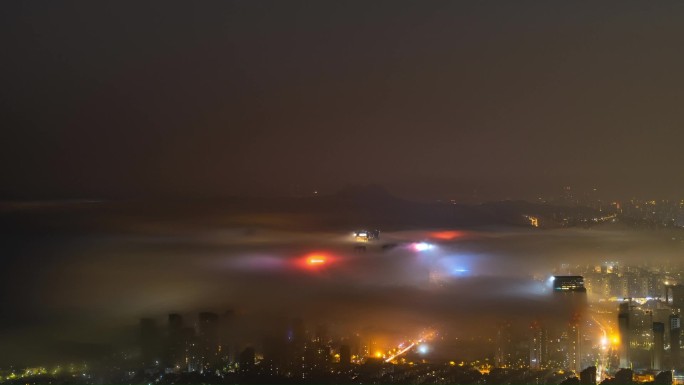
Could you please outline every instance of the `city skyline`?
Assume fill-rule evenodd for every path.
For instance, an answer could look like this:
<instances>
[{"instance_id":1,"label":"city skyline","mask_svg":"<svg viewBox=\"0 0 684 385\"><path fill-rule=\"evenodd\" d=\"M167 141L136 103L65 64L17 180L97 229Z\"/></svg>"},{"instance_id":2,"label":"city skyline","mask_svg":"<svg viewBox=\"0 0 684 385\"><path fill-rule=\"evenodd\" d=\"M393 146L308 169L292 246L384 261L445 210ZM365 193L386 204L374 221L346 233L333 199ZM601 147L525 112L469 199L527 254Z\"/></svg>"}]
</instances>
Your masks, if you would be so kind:
<instances>
[{"instance_id":1,"label":"city skyline","mask_svg":"<svg viewBox=\"0 0 684 385\"><path fill-rule=\"evenodd\" d=\"M299 384L684 384L681 319L684 308L684 181L677 175L684 158L683 70L684 2L564 2L336 1L266 0L104 2L28 0L0 2L0 123L0 384Z\"/></svg>"}]
</instances>

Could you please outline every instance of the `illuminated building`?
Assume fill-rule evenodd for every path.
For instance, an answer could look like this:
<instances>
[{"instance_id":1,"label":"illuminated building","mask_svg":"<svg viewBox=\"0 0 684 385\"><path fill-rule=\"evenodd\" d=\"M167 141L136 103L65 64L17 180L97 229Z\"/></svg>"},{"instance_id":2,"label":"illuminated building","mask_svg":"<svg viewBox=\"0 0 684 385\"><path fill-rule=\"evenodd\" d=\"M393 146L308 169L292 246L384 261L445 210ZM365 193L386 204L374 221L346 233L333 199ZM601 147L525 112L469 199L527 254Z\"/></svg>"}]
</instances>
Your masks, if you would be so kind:
<instances>
[{"instance_id":1,"label":"illuminated building","mask_svg":"<svg viewBox=\"0 0 684 385\"><path fill-rule=\"evenodd\" d=\"M681 367L680 360L680 348L681 326L681 320L679 315L673 314L669 316L669 330L670 352L670 368L676 370Z\"/></svg>"},{"instance_id":2,"label":"illuminated building","mask_svg":"<svg viewBox=\"0 0 684 385\"><path fill-rule=\"evenodd\" d=\"M642 306L634 305L632 301L624 302L619 305L618 324L621 343L619 352L620 362L620 367L625 368L631 368L635 370L647 370L651 368L653 363L654 331L653 326L654 320L654 311L647 308L653 303L646 303ZM665 318L657 311L655 317L658 318ZM660 363L662 368L663 361L661 357Z\"/></svg>"},{"instance_id":3,"label":"illuminated building","mask_svg":"<svg viewBox=\"0 0 684 385\"><path fill-rule=\"evenodd\" d=\"M555 291L567 292L565 291L573 292L586 292L586 288L584 286L584 276L554 276L553 285L554 292Z\"/></svg>"},{"instance_id":4,"label":"illuminated building","mask_svg":"<svg viewBox=\"0 0 684 385\"><path fill-rule=\"evenodd\" d=\"M371 240L375 240L379 239L380 235L380 231L376 229L375 229L371 231L363 230L355 231L354 233L354 237L357 242L367 242Z\"/></svg>"},{"instance_id":5,"label":"illuminated building","mask_svg":"<svg viewBox=\"0 0 684 385\"><path fill-rule=\"evenodd\" d=\"M561 335L561 348L564 353L564 357L565 361L564 366L566 369L574 371L578 374L581 370L581 344L580 321L580 317L577 313L568 324L566 328Z\"/></svg>"},{"instance_id":6,"label":"illuminated building","mask_svg":"<svg viewBox=\"0 0 684 385\"><path fill-rule=\"evenodd\" d=\"M529 365L530 369L538 370L546 368L548 361L548 350L547 329L537 322L535 322L531 325L530 352L530 360Z\"/></svg>"},{"instance_id":7,"label":"illuminated building","mask_svg":"<svg viewBox=\"0 0 684 385\"><path fill-rule=\"evenodd\" d=\"M508 322L503 322L498 325L496 342L495 363L496 367L503 368L510 367L513 361L511 352L513 343L512 338L511 324Z\"/></svg>"}]
</instances>

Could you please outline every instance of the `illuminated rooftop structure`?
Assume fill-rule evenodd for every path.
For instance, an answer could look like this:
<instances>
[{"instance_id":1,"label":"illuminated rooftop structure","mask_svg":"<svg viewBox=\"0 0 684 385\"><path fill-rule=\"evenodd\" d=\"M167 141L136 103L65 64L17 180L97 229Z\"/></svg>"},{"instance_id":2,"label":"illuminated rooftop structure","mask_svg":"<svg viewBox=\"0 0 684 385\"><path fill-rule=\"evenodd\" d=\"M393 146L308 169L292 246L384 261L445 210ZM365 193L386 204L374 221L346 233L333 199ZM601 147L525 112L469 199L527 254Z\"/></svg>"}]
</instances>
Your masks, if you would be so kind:
<instances>
[{"instance_id":1,"label":"illuminated rooftop structure","mask_svg":"<svg viewBox=\"0 0 684 385\"><path fill-rule=\"evenodd\" d=\"M358 242L367 242L371 240L375 240L380 238L379 237L380 231L376 229L371 231L363 230L355 231L353 235L354 235L355 240Z\"/></svg>"},{"instance_id":2,"label":"illuminated rooftop structure","mask_svg":"<svg viewBox=\"0 0 684 385\"><path fill-rule=\"evenodd\" d=\"M553 283L553 287L554 291L565 292L586 292L586 288L584 286L584 276L554 276Z\"/></svg>"}]
</instances>

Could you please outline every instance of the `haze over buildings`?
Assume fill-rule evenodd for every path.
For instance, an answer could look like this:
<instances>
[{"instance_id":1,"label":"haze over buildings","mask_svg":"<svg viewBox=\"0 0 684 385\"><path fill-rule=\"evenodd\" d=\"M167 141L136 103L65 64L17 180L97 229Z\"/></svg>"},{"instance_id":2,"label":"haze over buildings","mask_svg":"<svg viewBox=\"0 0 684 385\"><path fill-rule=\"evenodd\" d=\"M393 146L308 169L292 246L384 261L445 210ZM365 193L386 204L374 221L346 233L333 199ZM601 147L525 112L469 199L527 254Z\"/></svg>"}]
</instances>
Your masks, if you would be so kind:
<instances>
[{"instance_id":1,"label":"haze over buildings","mask_svg":"<svg viewBox=\"0 0 684 385\"><path fill-rule=\"evenodd\" d=\"M684 307L684 183L678 176L684 137L682 112L684 4L678 2L524 3L403 2L397 0L366 2L241 1L116 3L25 1L0 3L1 88L0 209L0 383L521 383L683 383L681 312Z\"/></svg>"}]
</instances>

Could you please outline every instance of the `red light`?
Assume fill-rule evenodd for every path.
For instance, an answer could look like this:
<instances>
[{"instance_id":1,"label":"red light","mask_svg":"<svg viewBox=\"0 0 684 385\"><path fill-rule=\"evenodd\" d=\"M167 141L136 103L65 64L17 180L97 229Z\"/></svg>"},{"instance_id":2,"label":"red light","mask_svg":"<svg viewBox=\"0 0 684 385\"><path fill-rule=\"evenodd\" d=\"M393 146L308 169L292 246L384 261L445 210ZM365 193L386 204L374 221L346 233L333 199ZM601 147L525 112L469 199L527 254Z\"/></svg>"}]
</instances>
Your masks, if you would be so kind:
<instances>
[{"instance_id":1,"label":"red light","mask_svg":"<svg viewBox=\"0 0 684 385\"><path fill-rule=\"evenodd\" d=\"M328 267L333 261L334 263L333 257L325 253L317 252L313 252L305 255L297 260L296 263L299 267L308 270L315 270L324 269Z\"/></svg>"},{"instance_id":2,"label":"red light","mask_svg":"<svg viewBox=\"0 0 684 385\"><path fill-rule=\"evenodd\" d=\"M432 238L435 238L443 240L451 240L462 236L464 232L458 231L437 231L439 232L434 232L430 234Z\"/></svg>"},{"instance_id":3,"label":"red light","mask_svg":"<svg viewBox=\"0 0 684 385\"><path fill-rule=\"evenodd\" d=\"M326 263L328 259L324 256L316 255L312 255L314 256L309 256L307 259L307 264L310 265L322 265Z\"/></svg>"}]
</instances>

